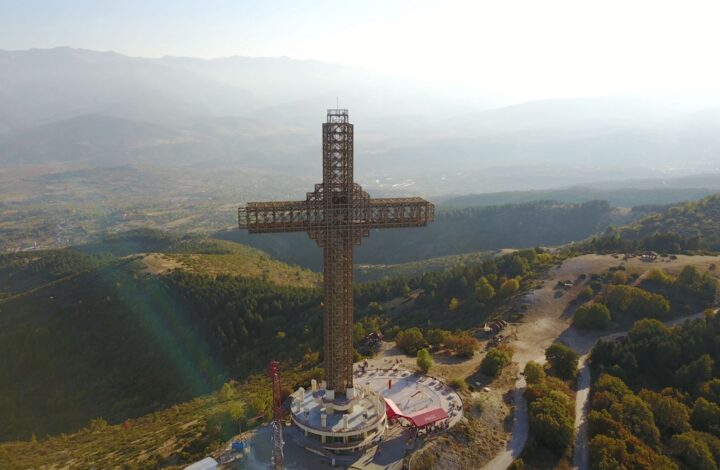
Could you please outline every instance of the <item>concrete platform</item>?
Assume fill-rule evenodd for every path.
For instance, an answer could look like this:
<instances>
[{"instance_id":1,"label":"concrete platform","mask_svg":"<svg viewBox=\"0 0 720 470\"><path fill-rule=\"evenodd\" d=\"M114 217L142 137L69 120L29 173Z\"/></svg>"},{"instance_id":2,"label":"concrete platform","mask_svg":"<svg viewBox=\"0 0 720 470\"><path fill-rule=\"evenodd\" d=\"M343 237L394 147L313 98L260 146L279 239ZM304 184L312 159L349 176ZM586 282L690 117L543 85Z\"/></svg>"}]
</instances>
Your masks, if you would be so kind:
<instances>
[{"instance_id":1,"label":"concrete platform","mask_svg":"<svg viewBox=\"0 0 720 470\"><path fill-rule=\"evenodd\" d=\"M338 468L401 470L404 458L414 449L413 433L410 428L396 424L391 426L382 434L362 448L350 454L338 455L324 448L319 441L305 437L303 431L295 425L284 428L285 442L284 450L286 467L295 470L311 470L331 467L333 461ZM365 373L361 373L356 363L354 383L357 391L367 386L380 396L392 399L404 414L413 414L439 407L448 412L450 426L454 425L462 418L463 410L462 401L455 391L438 379L409 371L401 368L396 364L375 368L371 365ZM272 449L271 434L267 426L256 431L248 456L235 467L256 470L269 468ZM389 380L393 381L389 388Z\"/></svg>"},{"instance_id":2,"label":"concrete platform","mask_svg":"<svg viewBox=\"0 0 720 470\"><path fill-rule=\"evenodd\" d=\"M462 417L463 405L459 396L453 389L437 378L414 373L396 366L388 368L369 368L363 373L356 369L355 382L356 387L368 386L383 397L392 399L404 414L414 414L435 408L442 408L449 414L450 427L457 423Z\"/></svg>"}]
</instances>

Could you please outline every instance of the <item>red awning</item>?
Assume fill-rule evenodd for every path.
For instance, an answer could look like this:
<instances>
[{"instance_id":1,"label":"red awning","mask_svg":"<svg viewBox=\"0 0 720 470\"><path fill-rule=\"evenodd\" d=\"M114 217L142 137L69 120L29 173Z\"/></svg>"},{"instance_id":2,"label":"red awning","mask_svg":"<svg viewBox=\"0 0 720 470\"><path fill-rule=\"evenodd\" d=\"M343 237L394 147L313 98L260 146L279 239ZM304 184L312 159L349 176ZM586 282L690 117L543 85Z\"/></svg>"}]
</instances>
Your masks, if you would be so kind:
<instances>
[{"instance_id":1,"label":"red awning","mask_svg":"<svg viewBox=\"0 0 720 470\"><path fill-rule=\"evenodd\" d=\"M421 428L443 420L448 418L448 414L444 409L440 408L434 409L418 413L407 417L412 422L415 427Z\"/></svg>"},{"instance_id":2,"label":"red awning","mask_svg":"<svg viewBox=\"0 0 720 470\"><path fill-rule=\"evenodd\" d=\"M384 398L386 405L386 412L389 419L392 419L396 417L402 417L404 416L398 407L392 399L388 398Z\"/></svg>"},{"instance_id":3,"label":"red awning","mask_svg":"<svg viewBox=\"0 0 720 470\"><path fill-rule=\"evenodd\" d=\"M406 415L401 411L397 405L391 398L384 398L386 405L386 411L388 419L392 419L398 417L410 420L413 425L418 428L421 428L443 420L449 417L446 411L442 407L420 412L412 415Z\"/></svg>"}]
</instances>

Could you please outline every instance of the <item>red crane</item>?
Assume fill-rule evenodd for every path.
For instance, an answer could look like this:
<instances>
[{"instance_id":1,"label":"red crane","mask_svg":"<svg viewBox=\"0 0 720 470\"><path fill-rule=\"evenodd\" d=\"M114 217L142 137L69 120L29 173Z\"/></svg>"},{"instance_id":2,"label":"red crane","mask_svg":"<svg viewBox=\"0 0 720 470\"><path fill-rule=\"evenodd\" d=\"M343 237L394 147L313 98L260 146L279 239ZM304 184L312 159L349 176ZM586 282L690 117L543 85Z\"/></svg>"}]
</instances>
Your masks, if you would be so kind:
<instances>
[{"instance_id":1,"label":"red crane","mask_svg":"<svg viewBox=\"0 0 720 470\"><path fill-rule=\"evenodd\" d=\"M269 365L268 371L272 384L273 397L272 405L273 421L272 420L274 450L273 449L272 465L274 470L284 470L283 440L282 423L283 411L282 407L281 386L279 374L279 361L271 361Z\"/></svg>"}]
</instances>

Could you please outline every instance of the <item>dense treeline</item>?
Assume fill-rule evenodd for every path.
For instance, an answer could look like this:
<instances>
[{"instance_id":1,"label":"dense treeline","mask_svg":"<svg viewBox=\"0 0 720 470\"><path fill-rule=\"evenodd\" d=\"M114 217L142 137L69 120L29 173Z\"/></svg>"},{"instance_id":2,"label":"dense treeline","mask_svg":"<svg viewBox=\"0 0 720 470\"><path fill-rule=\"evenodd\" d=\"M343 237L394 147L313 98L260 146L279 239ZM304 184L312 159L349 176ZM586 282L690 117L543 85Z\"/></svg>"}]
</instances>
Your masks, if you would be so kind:
<instances>
[{"instance_id":1,"label":"dense treeline","mask_svg":"<svg viewBox=\"0 0 720 470\"><path fill-rule=\"evenodd\" d=\"M105 255L98 256L85 254L75 249L64 249L33 252L11 253L0 254L0 298L38 287L65 277L79 274L97 268L110 261L112 257Z\"/></svg>"},{"instance_id":2,"label":"dense treeline","mask_svg":"<svg viewBox=\"0 0 720 470\"><path fill-rule=\"evenodd\" d=\"M578 204L565 204L549 201L537 201L522 204L445 210L438 209L435 221L424 228L380 230L372 231L356 251L356 262L362 264L381 264L410 262L435 257L503 248L523 248L535 246L553 246L584 239L605 229L611 223L612 209L606 201L594 201ZM260 248L279 260L317 270L322 269L321 250L304 234L271 234L256 236L235 230L219 233L217 237Z\"/></svg>"},{"instance_id":3,"label":"dense treeline","mask_svg":"<svg viewBox=\"0 0 720 470\"><path fill-rule=\"evenodd\" d=\"M186 234L176 234L153 229L144 228L115 233L106 233L98 236L96 241L83 245L77 246L76 249L85 253L122 256L138 253L158 252L179 253L222 254L229 254L233 252L233 244L226 244L221 241L199 236Z\"/></svg>"},{"instance_id":4,"label":"dense treeline","mask_svg":"<svg viewBox=\"0 0 720 470\"><path fill-rule=\"evenodd\" d=\"M720 355L720 316L709 311L704 318L686 322L682 325L671 329L656 320L639 320L626 336L616 341L600 341L592 351L591 362L593 376L597 378L591 389L591 410L588 416L590 437L591 466L595 469L640 468L716 469L720 460L720 371L716 360Z\"/></svg>"},{"instance_id":5,"label":"dense treeline","mask_svg":"<svg viewBox=\"0 0 720 470\"><path fill-rule=\"evenodd\" d=\"M641 219L638 223L617 229L608 228L602 236L594 237L585 244L583 248L597 252L651 250L670 253L710 251L708 252L720 252L720 195L713 195L700 200L669 208L662 212Z\"/></svg>"},{"instance_id":6,"label":"dense treeline","mask_svg":"<svg viewBox=\"0 0 720 470\"><path fill-rule=\"evenodd\" d=\"M510 468L557 468L558 460L569 457L574 433L574 380L577 373L578 355L571 349L561 343L554 343L545 350L547 362L545 366L533 361L527 362L523 374L528 382L524 395L528 402L528 410L530 431L528 441L522 455L522 459L518 459Z\"/></svg>"},{"instance_id":7,"label":"dense treeline","mask_svg":"<svg viewBox=\"0 0 720 470\"><path fill-rule=\"evenodd\" d=\"M243 379L253 372L262 372L270 359L280 359L290 368L301 365L306 369L322 365L322 290L281 286L260 279L225 275L214 276L178 271L160 277L141 273L130 258L106 257L67 252L12 256L14 260L22 260L36 272L65 274L43 287L40 281L21 296L0 300L0 413L5 417L0 424L0 439L28 438L33 431L37 436L80 428L93 418L101 417L112 423L214 390L229 378ZM357 298L360 340L370 331L382 331L393 336L403 327L424 326L431 315L452 312L459 322L474 323L519 288L520 282L550 259L547 254L525 249L515 254L410 279L395 279L357 286ZM415 315L394 316L382 311L379 302L411 292L416 290ZM442 339L459 355L478 347L461 336L452 335ZM486 291L478 301L478 281L498 292L490 297ZM11 269L9 262L2 266L10 272L24 272Z\"/></svg>"},{"instance_id":8,"label":"dense treeline","mask_svg":"<svg viewBox=\"0 0 720 470\"><path fill-rule=\"evenodd\" d=\"M416 296L412 310L384 326L402 328L420 325L426 326L440 320L445 328L465 328L476 325L483 320L501 304L518 292L523 284L539 271L548 267L554 259L551 255L540 249L525 249L495 258L456 266L444 271L432 271L413 278L398 278L370 282L356 286L356 304L360 316L383 313L382 308L376 303L414 292Z\"/></svg>"},{"instance_id":9,"label":"dense treeline","mask_svg":"<svg viewBox=\"0 0 720 470\"><path fill-rule=\"evenodd\" d=\"M590 302L582 305L575 311L573 322L577 327L591 329L605 329L613 323L617 324L644 318L667 319L673 315L694 313L710 306L715 300L718 290L718 282L707 272L701 274L696 267L689 265L683 268L678 276L672 276L659 269L652 269L638 287L623 285L628 279L623 271L616 271L613 278L617 285L608 286L595 302Z\"/></svg>"},{"instance_id":10,"label":"dense treeline","mask_svg":"<svg viewBox=\"0 0 720 470\"><path fill-rule=\"evenodd\" d=\"M201 335L210 346L212 355L223 364L231 375L243 377L249 373L258 370L258 364L265 364L272 356L280 359L319 351L322 341L321 299L319 290L278 286L256 279L233 276L209 276L177 272L161 279L176 300L188 311L188 334Z\"/></svg>"},{"instance_id":11,"label":"dense treeline","mask_svg":"<svg viewBox=\"0 0 720 470\"><path fill-rule=\"evenodd\" d=\"M321 323L320 297L318 290L283 287L257 279L176 273L169 276L141 276L125 264L113 264L72 277L60 283L0 303L0 415L0 439L28 438L33 430L38 436L82 427L92 418L102 417L111 422L143 414L215 389L230 377L244 378L250 372L262 370L271 358L301 361L306 351L319 351Z\"/></svg>"}]
</instances>

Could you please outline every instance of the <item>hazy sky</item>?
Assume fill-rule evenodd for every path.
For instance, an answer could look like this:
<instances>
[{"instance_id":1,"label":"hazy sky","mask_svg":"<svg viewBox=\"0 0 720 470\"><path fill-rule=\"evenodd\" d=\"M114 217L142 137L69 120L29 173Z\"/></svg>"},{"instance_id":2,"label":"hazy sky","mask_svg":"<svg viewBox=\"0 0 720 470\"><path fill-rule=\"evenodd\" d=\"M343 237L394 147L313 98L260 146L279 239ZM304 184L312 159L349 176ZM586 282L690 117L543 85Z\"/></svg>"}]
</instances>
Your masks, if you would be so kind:
<instances>
[{"instance_id":1,"label":"hazy sky","mask_svg":"<svg viewBox=\"0 0 720 470\"><path fill-rule=\"evenodd\" d=\"M413 76L428 81L474 87L478 90L530 97L542 97L647 92L720 92L720 1L667 1L497 0L490 1L432 0L339 1L143 0L0 0L0 49L66 46L113 51L138 56L180 55L211 58L231 55L274 56L314 59L366 67L390 74Z\"/></svg>"}]
</instances>

